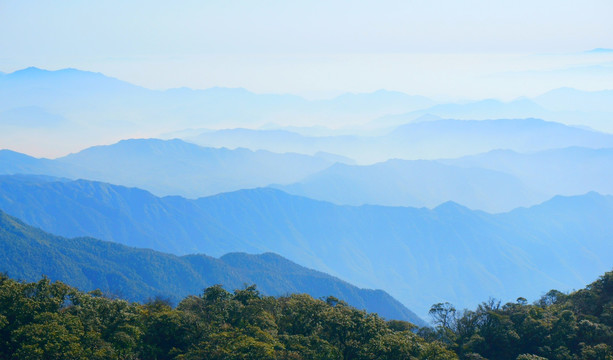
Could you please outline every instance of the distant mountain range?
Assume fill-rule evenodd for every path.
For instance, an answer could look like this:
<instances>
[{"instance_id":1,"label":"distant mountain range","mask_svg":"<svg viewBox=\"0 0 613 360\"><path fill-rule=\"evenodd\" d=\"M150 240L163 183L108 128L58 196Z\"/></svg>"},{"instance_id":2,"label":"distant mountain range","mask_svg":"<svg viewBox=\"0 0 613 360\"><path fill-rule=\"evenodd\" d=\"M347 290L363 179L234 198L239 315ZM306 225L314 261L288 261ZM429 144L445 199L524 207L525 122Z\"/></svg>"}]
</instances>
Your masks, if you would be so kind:
<instances>
[{"instance_id":1,"label":"distant mountain range","mask_svg":"<svg viewBox=\"0 0 613 360\"><path fill-rule=\"evenodd\" d=\"M69 237L91 236L132 246L145 247L177 254L204 253L216 256L238 251L251 253L274 252L302 265L326 272L362 287L382 288L423 316L434 302L449 301L460 307L471 307L490 296L512 301L519 296L535 299L551 288L566 290L580 287L611 267L613 221L613 197L593 193L575 197L557 197L541 205L496 215L471 210L453 203L446 203L432 210L400 207L362 206L340 206L290 195L273 189L246 190L193 200L176 197L158 198L145 191L89 181L71 181L29 176L2 176L0 180L0 209L46 231Z\"/></svg>"},{"instance_id":2,"label":"distant mountain range","mask_svg":"<svg viewBox=\"0 0 613 360\"><path fill-rule=\"evenodd\" d=\"M519 153L507 150L497 150L482 154L455 159L439 160L439 162L468 169L479 168L502 172L511 175L533 190L548 197L556 195L575 195L593 191L605 194L613 194L613 148L594 149L581 147L571 147L527 153Z\"/></svg>"},{"instance_id":3,"label":"distant mountain range","mask_svg":"<svg viewBox=\"0 0 613 360\"><path fill-rule=\"evenodd\" d=\"M447 201L454 201L470 208L494 212L508 211L517 207L535 205L557 195L578 195L593 191L603 194L613 194L613 148L595 149L579 147L571 147L526 153L519 153L509 150L495 150L482 154L453 159L429 160L392 160L367 166L336 164L293 184L275 187L293 194L340 204L355 205L369 204L399 206L421 206L434 207Z\"/></svg>"},{"instance_id":4,"label":"distant mountain range","mask_svg":"<svg viewBox=\"0 0 613 360\"><path fill-rule=\"evenodd\" d=\"M256 94L240 88L212 88L204 90L181 88L162 91L147 89L96 73L71 69L51 71L31 67L0 76L0 143L8 148L27 153L49 155L50 149L54 149L53 155L58 156L96 144L109 143L130 137L150 137L163 133L196 127L244 126L255 127L273 123L298 126L318 124L335 127L358 124L383 115L402 113L432 106L435 102L424 97L383 90L365 94L344 94L334 99L310 101L294 95ZM32 147L32 143L37 143L39 147Z\"/></svg>"},{"instance_id":5,"label":"distant mountain range","mask_svg":"<svg viewBox=\"0 0 613 360\"><path fill-rule=\"evenodd\" d=\"M613 91L590 92L564 88L554 90L532 99L523 98L508 102L491 99L458 103L440 103L424 97L383 90L362 94L344 94L330 100L307 100L294 95L256 94L240 88L212 88L204 90L181 88L162 91L143 88L102 74L72 69L52 71L35 68L28 68L0 76L0 142L5 148L36 155L59 156L97 144L113 143L121 139L151 137L192 128L256 128L278 123L280 130L293 131L305 126L325 126L342 131L346 135L379 135L396 127L428 118L472 120L541 118L548 121L592 127L604 131L613 132L610 120L613 113ZM253 150L289 151L312 154L318 151L335 153L364 162L384 161L393 158L414 159L462 156L502 148L520 151L536 151L548 148L517 144L513 147L506 146L508 142L481 147L477 150L453 142L450 146L441 148L440 142L421 151L413 143L418 137L410 137L386 147L388 138L377 141L350 138L301 139L292 147L279 138L270 144L268 136L253 139L236 138L236 134L224 134L196 136L192 134L189 140L206 146L247 147ZM585 142L569 142L564 140L555 147L590 146ZM431 140L436 133L421 133L425 129L413 128L419 136L427 135L423 140ZM490 133L480 133L475 129L477 137L488 137ZM538 140L549 141L545 132ZM222 142L224 135L233 141ZM368 147L360 152L364 141Z\"/></svg>"},{"instance_id":6,"label":"distant mountain range","mask_svg":"<svg viewBox=\"0 0 613 360\"><path fill-rule=\"evenodd\" d=\"M590 112L613 113L613 90L589 91L584 91L571 88L558 88L550 91L534 98L535 102L542 106L555 111L582 112L586 113Z\"/></svg>"},{"instance_id":7,"label":"distant mountain range","mask_svg":"<svg viewBox=\"0 0 613 360\"><path fill-rule=\"evenodd\" d=\"M38 174L75 179L86 179L142 188L158 196L177 195L194 198L243 189L271 186L293 194L343 205L369 205L435 207L447 201L454 201L470 208L493 212L508 211L517 207L535 205L557 195L577 195L592 191L613 195L613 148L596 149L583 147L573 147L523 153L506 150L495 150L481 154L452 159L428 160L391 160L371 165L355 165L351 159L328 153L318 153L313 156L294 153L279 154L261 150L255 151L245 149L205 148L179 140L133 139L106 146L97 146L57 159L39 159L6 150L0 150L0 174ZM539 124L548 129L540 133L557 138L560 145L564 144L564 133L569 132L566 143L578 143L607 144L611 135L570 128L557 124L534 121L532 125ZM512 133L511 124L498 120L489 124L496 129L492 134L507 128L507 133ZM527 131L523 140L518 134L515 140L533 147L531 140ZM469 134L449 136L456 139L470 138ZM467 124L453 123L455 127L464 128ZM533 126L517 125L525 130ZM483 127L487 122L474 122Z\"/></svg>"},{"instance_id":8,"label":"distant mountain range","mask_svg":"<svg viewBox=\"0 0 613 360\"><path fill-rule=\"evenodd\" d=\"M265 186L272 184L290 184L332 165L339 157L322 153L312 156L291 153L279 154L263 151L253 151L245 149L205 148L178 140L137 139L121 141L113 145L92 147L75 154L52 160L48 159L37 159L6 150L0 150L0 174L43 174L77 179L79 178L117 183L128 186L137 186L159 195L180 195L194 198L228 191Z\"/></svg>"},{"instance_id":9,"label":"distant mountain range","mask_svg":"<svg viewBox=\"0 0 613 360\"><path fill-rule=\"evenodd\" d=\"M610 119L613 114L613 90L593 91L585 91L569 88L555 89L531 99L522 98L507 102L494 99L489 99L459 103L438 104L431 107L417 110L403 114L394 114L386 115L371 122L371 126L375 127L379 124L385 126L399 125L415 121L426 116L435 116L441 118L468 120L473 120L537 118L548 121L569 124L581 125L612 133L613 127L610 123Z\"/></svg>"},{"instance_id":10,"label":"distant mountain range","mask_svg":"<svg viewBox=\"0 0 613 360\"><path fill-rule=\"evenodd\" d=\"M312 153L322 151L342 155L353 159L362 164L369 164L395 158L410 160L451 158L482 153L499 149L507 149L519 152L530 152L575 146L593 148L613 147L613 134L609 134L537 119L521 119L473 120L442 119L409 123L395 127L388 134L372 136L306 136L284 131L256 130L236 129L232 130L208 131L196 136L188 136L184 140L204 146L246 147L252 149L266 149L282 152Z\"/></svg>"},{"instance_id":11,"label":"distant mountain range","mask_svg":"<svg viewBox=\"0 0 613 360\"><path fill-rule=\"evenodd\" d=\"M532 99L523 98L508 102L486 100L449 104L390 91L342 95L334 99L311 101L292 95L256 94L240 88L148 90L101 74L69 69L52 71L30 68L0 76L0 144L7 149L0 152L0 208L46 231L66 237L85 236L182 255L202 252L214 256L237 252L273 252L302 265L329 273L362 287L382 288L423 315L433 302L450 301L458 307L472 307L490 295L513 301L518 295L533 299L549 288L577 289L611 267L613 220L613 197L600 194L613 194L613 134L595 131L588 126L612 132L613 91L586 92L562 87ZM165 133L179 133L185 140L136 139ZM48 154L52 148L59 159L36 158L19 153ZM462 207L500 212L495 215ZM235 129L211 130L222 126Z\"/></svg>"},{"instance_id":12,"label":"distant mountain range","mask_svg":"<svg viewBox=\"0 0 613 360\"><path fill-rule=\"evenodd\" d=\"M241 88L227 88L217 87L201 90L178 88L161 91L148 89L97 73L72 69L52 71L32 67L0 76L0 93L4 96L0 103L0 109L12 107L33 105L53 108L59 112L75 107L81 109L92 106L103 106L106 111L120 107L126 109L137 110L142 114L153 114L162 109L164 116L175 115L177 121L190 123L196 117L206 118L205 123L212 124L221 121L228 121L236 123L257 123L263 120L267 122L287 116L303 114L318 117L330 117L342 114L349 115L374 116L378 114L399 113L432 106L436 102L423 96L411 96L400 92L381 90L370 93L346 93L332 99L320 100L308 100L294 95L256 94ZM159 120L162 116L155 116L154 120Z\"/></svg>"},{"instance_id":13,"label":"distant mountain range","mask_svg":"<svg viewBox=\"0 0 613 360\"><path fill-rule=\"evenodd\" d=\"M507 173L476 167L461 167L430 160L391 160L367 166L336 164L294 184L276 187L289 193L344 205L359 205L368 204L394 206L435 207L448 201L454 201L470 208L494 212L507 211L517 207L532 205L543 201L549 198L532 190L518 179Z\"/></svg>"},{"instance_id":14,"label":"distant mountain range","mask_svg":"<svg viewBox=\"0 0 613 360\"><path fill-rule=\"evenodd\" d=\"M486 100L473 101L462 103L452 103L438 104L431 107L403 114L387 115L372 121L372 125L379 123L396 126L408 123L425 116L434 116L447 119L470 120L511 119L532 118L541 118L546 116L549 112L538 104L531 100L527 99L520 99L508 102L492 99L484 99Z\"/></svg>"},{"instance_id":15,"label":"distant mountain range","mask_svg":"<svg viewBox=\"0 0 613 360\"><path fill-rule=\"evenodd\" d=\"M199 295L205 287L220 284L231 291L254 283L263 294L276 296L294 293L307 293L316 298L334 296L358 308L377 313L388 319L406 320L421 326L426 325L424 321L384 291L359 289L345 282L321 272L310 270L272 253L253 255L242 253L227 254L218 259L203 255L176 256L144 249L139 249L89 238L77 238L69 239L52 235L27 225L0 210L0 271L7 272L10 276L27 281L35 281L44 275L53 280L59 280L85 291L100 289L106 294L134 301L144 301L160 296L176 303L188 295Z\"/></svg>"}]
</instances>

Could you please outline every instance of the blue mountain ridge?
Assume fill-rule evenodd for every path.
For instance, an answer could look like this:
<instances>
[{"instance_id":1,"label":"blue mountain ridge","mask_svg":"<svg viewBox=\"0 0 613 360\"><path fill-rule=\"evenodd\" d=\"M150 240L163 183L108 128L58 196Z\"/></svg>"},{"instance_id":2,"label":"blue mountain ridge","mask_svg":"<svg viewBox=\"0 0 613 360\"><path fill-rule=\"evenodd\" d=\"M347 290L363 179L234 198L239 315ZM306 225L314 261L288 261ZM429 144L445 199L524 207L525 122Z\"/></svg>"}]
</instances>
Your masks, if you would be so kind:
<instances>
[{"instance_id":1,"label":"blue mountain ridge","mask_svg":"<svg viewBox=\"0 0 613 360\"><path fill-rule=\"evenodd\" d=\"M186 296L200 294L205 287L221 284L230 291L255 284L263 294L276 296L294 293L307 293L316 298L334 296L358 308L377 313L388 319L407 320L423 327L426 323L384 291L360 289L345 282L321 272L310 270L272 253L253 255L242 253L229 253L218 259L204 255L188 255L180 257L144 249L134 248L90 238L77 238L69 239L52 235L24 224L19 220L0 211L0 270L16 278L27 281L36 281L42 276L61 281L85 291L99 289L110 295L141 302L159 296L177 303Z\"/></svg>"},{"instance_id":2,"label":"blue mountain ridge","mask_svg":"<svg viewBox=\"0 0 613 360\"><path fill-rule=\"evenodd\" d=\"M491 214L472 210L454 203L446 203L434 209L378 206L341 206L291 195L274 189L244 190L191 200L175 196L159 198L143 190L83 180L59 181L22 175L0 177L0 209L46 231L67 237L90 236L131 246L146 247L175 254L204 253L217 257L230 252L274 252L304 266L326 272L362 287L381 288L423 316L434 302L449 301L461 308L470 307L491 296L511 301L520 296L533 299L552 288L567 290L583 286L598 274L610 269L613 246L609 236L613 231L613 197L591 193L583 196L554 198L555 206L541 205L500 214Z\"/></svg>"},{"instance_id":3,"label":"blue mountain ridge","mask_svg":"<svg viewBox=\"0 0 613 360\"><path fill-rule=\"evenodd\" d=\"M242 189L270 186L295 194L335 203L352 205L371 204L391 206L435 206L449 199L471 208L494 212L508 211L516 207L535 205L557 194L576 195L593 190L606 194L613 194L613 158L605 148L591 148L613 144L613 136L534 119L525 121L513 120L479 121L433 121L424 129L425 122L405 128L406 136L393 133L397 140L414 139L438 129L440 144L446 138L451 146L458 138L471 139L478 143L483 141L470 130L478 127L483 136L490 133L491 148L498 143L497 134L506 133L527 144L534 144L539 136L550 136L561 139L566 136L568 141L558 141L559 146L565 143L591 144L589 148L579 146L556 148L556 141L550 142L551 149L521 153L496 151L454 159L428 160L409 160L395 159L369 165L349 165L350 159L330 154L305 155L294 153L276 153L258 150L201 147L181 140L139 139L122 140L111 145L96 146L56 159L37 159L0 149L0 174L40 174L77 179L86 179L142 188L158 196L177 195L193 198ZM245 132L249 138L254 131Z\"/></svg>"},{"instance_id":4,"label":"blue mountain ridge","mask_svg":"<svg viewBox=\"0 0 613 360\"><path fill-rule=\"evenodd\" d=\"M140 187L160 195L181 195L189 197L197 197L246 188L250 188L277 183L285 184L297 181L306 176L332 165L335 160L331 157L305 155L292 153L278 154L263 150L253 151L246 149L206 148L176 139L170 140L148 139L132 139L120 141L112 145L96 146L56 159L37 159L16 154L8 150L0 150L0 173L8 174L23 173L51 175L76 179L83 178Z\"/></svg>"}]
</instances>

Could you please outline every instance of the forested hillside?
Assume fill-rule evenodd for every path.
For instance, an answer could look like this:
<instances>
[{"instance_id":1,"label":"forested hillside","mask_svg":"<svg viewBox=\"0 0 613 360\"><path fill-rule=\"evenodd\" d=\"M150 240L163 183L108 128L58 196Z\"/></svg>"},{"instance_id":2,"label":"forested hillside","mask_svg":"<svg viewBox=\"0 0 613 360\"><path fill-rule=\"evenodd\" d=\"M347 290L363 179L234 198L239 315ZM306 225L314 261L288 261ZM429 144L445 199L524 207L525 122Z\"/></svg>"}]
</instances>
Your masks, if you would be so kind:
<instances>
[{"instance_id":1,"label":"forested hillside","mask_svg":"<svg viewBox=\"0 0 613 360\"><path fill-rule=\"evenodd\" d=\"M551 290L533 304L528 304L525 298L519 297L515 303L502 304L498 301L491 299L474 310L457 311L451 304L443 303L434 305L430 312L437 326L434 330L424 328L419 332L428 339L442 342L459 355L460 359L535 360L549 359L554 360L608 360L613 359L613 272L607 272L596 281L590 284L584 289L568 294L555 290Z\"/></svg>"},{"instance_id":2,"label":"forested hillside","mask_svg":"<svg viewBox=\"0 0 613 360\"><path fill-rule=\"evenodd\" d=\"M263 294L276 296L293 293L306 293L316 298L332 295L358 308L374 312L388 319L406 320L419 325L425 324L420 318L384 291L361 289L330 275L302 267L276 254L249 255L244 253L231 253L218 258L202 255L177 256L144 249L139 249L89 238L68 239L52 235L24 224L0 211L0 271L22 280L35 281L45 274L52 280L59 280L85 291L100 289L108 296L117 296L130 301L145 301L150 298L161 296L176 304L185 296L199 293L205 287L220 284L230 290L242 288L255 283Z\"/></svg>"},{"instance_id":3,"label":"forested hillside","mask_svg":"<svg viewBox=\"0 0 613 360\"><path fill-rule=\"evenodd\" d=\"M502 306L493 299L459 316L450 304L435 304L430 311L437 324L436 329L422 328L415 334L413 325L400 321L384 321L376 315L357 310L332 297L322 300L316 300L307 295L290 295L278 298L262 296L254 286L230 293L218 286L207 288L201 295L184 298L175 309L162 300L156 299L142 305L103 297L100 292L82 293L61 283L43 279L35 283L20 283L0 274L0 357L10 359L169 359L393 359L450 360L454 359L527 360L610 360L613 356L613 272L609 272L582 290L567 295L553 290L533 305L528 305L523 298Z\"/></svg>"},{"instance_id":4,"label":"forested hillside","mask_svg":"<svg viewBox=\"0 0 613 360\"><path fill-rule=\"evenodd\" d=\"M83 180L67 181L25 176L0 176L0 209L48 232L67 237L85 236L177 254L204 253L216 257L231 252L263 253L273 252L301 265L331 274L360 287L383 289L423 317L433 303L449 301L461 307L475 307L482 299L494 296L508 301L523 296L534 301L550 288L570 290L582 287L595 277L611 268L613 245L609 236L613 231L613 197L594 193L573 197L556 197L541 205L496 215L467 209L454 203L446 203L434 209L373 206L341 206L291 195L274 189L245 190L192 200L179 197L158 198L143 190Z\"/></svg>"}]
</instances>

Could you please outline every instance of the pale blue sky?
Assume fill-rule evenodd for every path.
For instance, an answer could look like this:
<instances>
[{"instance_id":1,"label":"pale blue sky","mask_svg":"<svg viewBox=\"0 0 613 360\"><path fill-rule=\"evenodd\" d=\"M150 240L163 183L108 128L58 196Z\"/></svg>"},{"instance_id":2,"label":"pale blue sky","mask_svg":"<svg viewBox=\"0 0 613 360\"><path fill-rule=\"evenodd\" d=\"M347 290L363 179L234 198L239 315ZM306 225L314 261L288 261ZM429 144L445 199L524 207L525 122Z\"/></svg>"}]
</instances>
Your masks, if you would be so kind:
<instances>
[{"instance_id":1,"label":"pale blue sky","mask_svg":"<svg viewBox=\"0 0 613 360\"><path fill-rule=\"evenodd\" d=\"M574 53L598 47L613 48L613 2L609 0L570 1L566 0L545 1L447 0L378 1L338 0L316 1L200 1L190 0L176 1L0 0L0 71L11 71L29 66L55 69L69 67L98 71L152 88L230 86L241 86L257 92L287 92L316 96L348 91L369 91L384 88L434 96L486 96L510 97L558 86L574 86L592 89L607 87L613 78L611 71L599 78L557 78L545 83L515 86L502 91L492 75L510 71L555 70L582 65L592 65L613 61L611 54L585 57Z\"/></svg>"}]
</instances>

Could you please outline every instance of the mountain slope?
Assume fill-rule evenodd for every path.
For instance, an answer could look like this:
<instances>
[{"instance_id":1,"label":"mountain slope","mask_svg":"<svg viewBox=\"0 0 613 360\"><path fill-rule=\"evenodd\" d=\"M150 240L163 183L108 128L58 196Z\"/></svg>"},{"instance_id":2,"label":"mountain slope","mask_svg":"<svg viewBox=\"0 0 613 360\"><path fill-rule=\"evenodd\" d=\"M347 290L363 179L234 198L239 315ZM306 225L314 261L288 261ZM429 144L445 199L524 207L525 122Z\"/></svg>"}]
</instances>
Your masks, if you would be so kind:
<instances>
[{"instance_id":1,"label":"mountain slope","mask_svg":"<svg viewBox=\"0 0 613 360\"><path fill-rule=\"evenodd\" d=\"M541 117L547 114L546 110L534 102L526 99L504 102L493 99L486 99L477 101L465 103L456 103L440 104L405 114L387 116L383 119L379 119L372 121L375 123L380 120L384 120L385 122L392 123L393 118L398 124L416 119L423 116L432 115L448 119L471 120L506 119L514 118L518 119L530 117Z\"/></svg>"},{"instance_id":2,"label":"mountain slope","mask_svg":"<svg viewBox=\"0 0 613 360\"><path fill-rule=\"evenodd\" d=\"M248 127L253 128L273 123L285 126L302 126L325 125L333 128L352 127L365 123L368 134L379 134L391 125L405 124L423 116L437 115L444 118L469 120L541 118L566 124L579 124L611 132L611 91L586 92L570 89L555 90L532 100L522 99L506 103L491 99L463 104L438 104L426 98L382 90L365 94L344 94L333 99L310 101L293 95L256 94L240 88L214 88L203 90L183 88L162 91L146 89L102 74L72 69L49 71L32 67L0 76L0 142L4 147L38 156L59 156L96 144L116 142L120 139L139 137L149 137L190 128ZM395 143L388 147L378 148L390 140L372 136L357 139L341 137L301 139L296 145L288 144L279 136L273 143L260 140L223 143L223 139L231 136L214 134L190 140L208 146L215 143L220 146L247 147L253 150L289 151L312 154L318 151L332 152L367 163L397 158L412 159L462 156L502 148L508 148L519 151L537 151L545 148L528 149L498 145L467 151L466 145L459 147L447 147L439 143L436 148L412 147L409 141ZM589 146L589 142L563 141L554 147ZM551 136L542 136L541 140L550 142ZM361 131L348 131L355 135Z\"/></svg>"},{"instance_id":3,"label":"mountain slope","mask_svg":"<svg viewBox=\"0 0 613 360\"><path fill-rule=\"evenodd\" d=\"M583 196L552 199L556 206L543 205L519 211L495 215L470 210L454 203L446 203L432 210L400 207L366 206L341 206L291 195L272 189L245 190L192 200L176 197L157 198L141 190L87 181L51 181L47 179L4 176L0 178L0 209L44 230L64 236L92 236L106 240L180 254L201 252L215 256L238 251L254 253L273 252L305 266L326 272L362 287L381 288L424 316L433 303L448 301L461 308L472 306L491 296L510 301L520 296L535 299L550 288L569 289L578 288L610 267L613 247L609 234L613 233L613 197L593 193ZM577 201L585 203L580 208Z\"/></svg>"},{"instance_id":4,"label":"mountain slope","mask_svg":"<svg viewBox=\"0 0 613 360\"><path fill-rule=\"evenodd\" d=\"M556 195L574 195L581 194L591 191L596 191L603 194L613 194L613 148L594 149L582 147L569 147L571 148L556 149L527 153L519 153L507 150L497 150L482 154L455 159L438 160L446 164L468 168L476 167L498 171L513 175L531 188L550 197Z\"/></svg>"},{"instance_id":5,"label":"mountain slope","mask_svg":"<svg viewBox=\"0 0 613 360\"><path fill-rule=\"evenodd\" d=\"M306 178L298 183L276 187L289 193L340 204L355 205L370 204L396 206L434 207L448 201L454 201L470 208L494 212L508 211L519 206L531 205L548 199L533 191L516 178L506 173L476 167L466 168L449 165L436 161L420 160L392 160L368 166L352 166L341 164L336 164Z\"/></svg>"},{"instance_id":6,"label":"mountain slope","mask_svg":"<svg viewBox=\"0 0 613 360\"><path fill-rule=\"evenodd\" d=\"M385 138L392 144L397 144L401 141L408 142L416 153L427 155L431 158L451 158L460 156L464 154L477 154L496 149L508 149L520 152L536 151L574 146L593 148L609 147L613 142L613 135L590 130L532 118L520 119L476 120L440 120L411 123L398 127Z\"/></svg>"},{"instance_id":7,"label":"mountain slope","mask_svg":"<svg viewBox=\"0 0 613 360\"><path fill-rule=\"evenodd\" d=\"M19 220L0 211L0 269L15 277L29 281L46 274L51 280L59 280L86 291L100 289L129 300L143 301L158 295L178 301L188 295L200 293L204 288L220 283L230 290L241 288L246 284L257 284L259 290L268 295L282 295L292 293L307 293L316 298L328 296L334 296L356 307L379 313L382 317L410 321L421 326L425 323L401 304L383 291L360 289L329 275L302 267L275 254L249 255L242 253L228 254L218 259L203 255L176 256L143 249L132 248L121 245L88 238L78 238L68 239L52 235L24 224Z\"/></svg>"},{"instance_id":8,"label":"mountain slope","mask_svg":"<svg viewBox=\"0 0 613 360\"><path fill-rule=\"evenodd\" d=\"M450 158L477 154L498 149L507 149L520 152L528 152L577 146L591 148L613 147L613 135L584 128L570 126L559 123L531 118L508 118L489 120L470 120L442 119L414 122L406 120L383 135L359 136L305 136L282 131L250 130L246 131L239 129L207 132L197 136L187 136L186 140L205 146L218 146L224 143L228 146L305 153L312 153L322 151L338 154L354 159L360 164L370 164L396 158L410 160Z\"/></svg>"},{"instance_id":9,"label":"mountain slope","mask_svg":"<svg viewBox=\"0 0 613 360\"><path fill-rule=\"evenodd\" d=\"M9 150L0 150L0 174L17 174L21 173L26 174L37 174L58 175L66 170L63 169L51 160L47 159L40 159Z\"/></svg>"},{"instance_id":10,"label":"mountain slope","mask_svg":"<svg viewBox=\"0 0 613 360\"><path fill-rule=\"evenodd\" d=\"M183 88L162 91L143 88L99 73L69 69L51 71L35 68L28 68L0 76L0 143L10 149L40 156L58 156L97 144L115 142L121 139L137 137L148 137L188 128L255 127L273 123L298 126L316 124L337 127L344 125L361 123L386 114L407 112L433 105L433 101L422 97L387 91L380 91L364 94L344 94L335 99L310 101L294 95L256 94L241 88L213 88L202 90ZM27 112L28 121L19 121L27 108L39 110Z\"/></svg>"},{"instance_id":11,"label":"mountain slope","mask_svg":"<svg viewBox=\"0 0 613 360\"><path fill-rule=\"evenodd\" d=\"M311 156L296 154L279 154L266 151L252 151L245 149L205 148L179 140L134 139L124 140L112 145L90 147L80 152L53 160L32 158L9 151L0 151L0 174L9 174L22 173L52 175L76 179L81 178L121 184L127 186L137 186L159 195L180 195L188 197L197 197L246 188L265 186L273 183L280 184L292 183L333 164L334 160L329 160L322 156Z\"/></svg>"},{"instance_id":12,"label":"mountain slope","mask_svg":"<svg viewBox=\"0 0 613 360\"><path fill-rule=\"evenodd\" d=\"M450 103L440 104L403 114L389 115L373 120L372 125L397 124L412 122L424 116L434 116L449 119L472 120L536 118L571 125L579 124L611 133L613 129L609 121L613 112L613 108L611 100L613 96L613 91L609 90L589 92L568 88L554 90L531 99L522 98L507 102L491 99L480 100L464 103Z\"/></svg>"},{"instance_id":13,"label":"mountain slope","mask_svg":"<svg viewBox=\"0 0 613 360\"><path fill-rule=\"evenodd\" d=\"M590 91L586 91L570 88L559 88L538 96L532 100L537 103L552 110L565 111L597 111L613 113L613 90Z\"/></svg>"}]
</instances>

